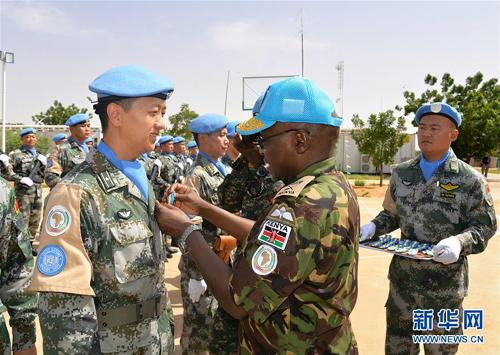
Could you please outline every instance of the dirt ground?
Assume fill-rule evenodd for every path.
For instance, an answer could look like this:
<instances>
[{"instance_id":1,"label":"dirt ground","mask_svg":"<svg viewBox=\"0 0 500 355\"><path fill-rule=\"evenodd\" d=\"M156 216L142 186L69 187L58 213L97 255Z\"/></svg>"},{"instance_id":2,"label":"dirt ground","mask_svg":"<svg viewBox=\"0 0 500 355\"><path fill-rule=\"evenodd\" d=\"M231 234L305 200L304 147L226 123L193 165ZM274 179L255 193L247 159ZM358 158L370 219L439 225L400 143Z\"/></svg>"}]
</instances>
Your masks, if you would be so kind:
<instances>
[{"instance_id":1,"label":"dirt ground","mask_svg":"<svg viewBox=\"0 0 500 355\"><path fill-rule=\"evenodd\" d=\"M354 186L353 184L353 188L355 192L358 197L379 198L384 198L386 191L388 187L387 185L381 186L383 187L377 186Z\"/></svg>"}]
</instances>

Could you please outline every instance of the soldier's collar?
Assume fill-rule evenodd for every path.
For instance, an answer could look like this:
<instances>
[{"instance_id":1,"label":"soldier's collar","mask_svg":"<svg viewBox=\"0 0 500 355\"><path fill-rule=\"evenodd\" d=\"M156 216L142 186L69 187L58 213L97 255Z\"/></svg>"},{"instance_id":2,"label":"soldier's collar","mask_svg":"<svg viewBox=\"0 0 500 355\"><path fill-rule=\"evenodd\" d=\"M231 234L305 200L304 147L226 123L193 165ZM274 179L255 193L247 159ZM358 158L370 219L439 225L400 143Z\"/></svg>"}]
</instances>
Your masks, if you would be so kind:
<instances>
[{"instance_id":1,"label":"soldier's collar","mask_svg":"<svg viewBox=\"0 0 500 355\"><path fill-rule=\"evenodd\" d=\"M458 166L458 159L453 150L450 147L450 153L444 164L444 170L448 172L451 172L458 173L459 169Z\"/></svg>"},{"instance_id":2,"label":"soldier's collar","mask_svg":"<svg viewBox=\"0 0 500 355\"><path fill-rule=\"evenodd\" d=\"M334 156L329 158L312 164L305 169L297 175L297 179L298 181L301 177L308 176L318 176L327 173L335 172L337 171L335 165L335 160Z\"/></svg>"},{"instance_id":3,"label":"soldier's collar","mask_svg":"<svg viewBox=\"0 0 500 355\"><path fill-rule=\"evenodd\" d=\"M103 189L107 193L128 185L129 179L100 152L96 149L94 149L86 155L86 160L96 175L98 182Z\"/></svg>"}]
</instances>

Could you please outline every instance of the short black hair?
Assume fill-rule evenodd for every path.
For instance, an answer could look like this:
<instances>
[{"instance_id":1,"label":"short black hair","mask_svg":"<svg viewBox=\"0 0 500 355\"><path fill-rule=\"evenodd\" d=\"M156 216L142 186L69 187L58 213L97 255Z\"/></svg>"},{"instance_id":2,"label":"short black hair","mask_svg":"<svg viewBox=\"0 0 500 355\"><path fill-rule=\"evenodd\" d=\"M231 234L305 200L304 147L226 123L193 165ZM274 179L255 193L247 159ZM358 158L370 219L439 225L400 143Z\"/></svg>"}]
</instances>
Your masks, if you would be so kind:
<instances>
[{"instance_id":1,"label":"short black hair","mask_svg":"<svg viewBox=\"0 0 500 355\"><path fill-rule=\"evenodd\" d=\"M107 112L107 108L110 103L114 103L120 106L127 112L132 108L133 104L138 98L126 98L117 101L103 102L98 102L96 112L99 116L102 128L103 135L105 134L109 125L109 118Z\"/></svg>"}]
</instances>

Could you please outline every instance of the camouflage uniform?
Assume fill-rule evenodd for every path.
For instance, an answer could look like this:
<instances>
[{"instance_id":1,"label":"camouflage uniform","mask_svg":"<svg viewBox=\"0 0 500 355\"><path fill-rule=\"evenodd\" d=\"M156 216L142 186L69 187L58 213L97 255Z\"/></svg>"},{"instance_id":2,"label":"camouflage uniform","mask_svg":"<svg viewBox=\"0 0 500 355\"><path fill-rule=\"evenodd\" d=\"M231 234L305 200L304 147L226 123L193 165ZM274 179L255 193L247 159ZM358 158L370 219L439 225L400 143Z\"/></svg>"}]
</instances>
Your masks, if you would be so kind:
<instances>
[{"instance_id":1,"label":"camouflage uniform","mask_svg":"<svg viewBox=\"0 0 500 355\"><path fill-rule=\"evenodd\" d=\"M31 288L40 292L39 314L46 354L173 354L173 315L164 280L166 259L163 239L154 215L155 201L153 191L149 185L147 202L139 189L100 152L95 149L86 156L86 160L66 176L50 193L42 228L40 244L41 250ZM59 247L59 254L66 255L67 264L58 263L58 272L50 277L47 271L56 262L44 256L45 250L52 252Z\"/></svg>"},{"instance_id":2,"label":"camouflage uniform","mask_svg":"<svg viewBox=\"0 0 500 355\"><path fill-rule=\"evenodd\" d=\"M157 157L162 163L162 167L159 174L156 178L152 183L155 194L157 200L161 201L163 197L165 190L169 188L172 184L176 182L176 170L174 161L166 155L162 154Z\"/></svg>"},{"instance_id":3,"label":"camouflage uniform","mask_svg":"<svg viewBox=\"0 0 500 355\"><path fill-rule=\"evenodd\" d=\"M19 182L24 177L28 177L37 164L37 158L40 154L38 151L34 156L23 146L9 153L10 159L10 166L7 175L9 180L14 181L16 199L26 225L28 228L30 241L34 241L37 232L40 224L42 205L42 184L34 182L31 188ZM42 181L44 174L45 166L41 165L39 171L33 178L38 178Z\"/></svg>"},{"instance_id":4,"label":"camouflage uniform","mask_svg":"<svg viewBox=\"0 0 500 355\"><path fill-rule=\"evenodd\" d=\"M37 295L27 291L33 272L33 258L26 228L21 214L16 210L14 193L8 182L0 177L0 298L3 304L0 304L0 354L11 354L11 346L9 336L3 314L6 308L10 316L10 322L13 332L13 338L12 351L23 350L32 347L36 342L36 330L35 321L37 305Z\"/></svg>"},{"instance_id":5,"label":"camouflage uniform","mask_svg":"<svg viewBox=\"0 0 500 355\"><path fill-rule=\"evenodd\" d=\"M249 235L245 249L235 262L234 269L229 286L236 304L244 308L248 316L240 321L239 335L242 354L324 354L328 353L343 354L357 354L357 346L349 318L357 297L357 272L359 237L359 209L356 196L343 174L336 171L333 157L311 165L298 175L297 180L281 189L273 200L273 204L254 225Z\"/></svg>"},{"instance_id":6,"label":"camouflage uniform","mask_svg":"<svg viewBox=\"0 0 500 355\"><path fill-rule=\"evenodd\" d=\"M202 276L189 252L182 254L179 265L179 269L181 272L181 292L184 310L183 317L183 326L181 338L181 345L183 350L183 354L199 354L207 351L208 345L210 327L212 326L214 313L217 308L218 304L212 293L208 290L202 295L199 301L195 303L191 302L188 293L188 284L190 279L201 280ZM223 174L218 170L216 166L201 155L199 154L195 163L184 180L184 184L194 189L200 197L214 205L218 205L217 189L224 179ZM203 236L207 242L212 248L216 237L220 234L220 230L215 226L207 221L202 221L202 232Z\"/></svg>"},{"instance_id":7,"label":"camouflage uniform","mask_svg":"<svg viewBox=\"0 0 500 355\"><path fill-rule=\"evenodd\" d=\"M47 185L52 188L66 175L76 166L82 163L85 159L86 154L84 150L74 141L73 137L70 137L67 142L63 143L59 146L55 146L51 152L48 160L44 178Z\"/></svg>"},{"instance_id":8,"label":"camouflage uniform","mask_svg":"<svg viewBox=\"0 0 500 355\"><path fill-rule=\"evenodd\" d=\"M182 182L188 171L187 168L186 160L185 156L175 152L173 154L174 157L173 161L175 162L176 172L176 181L180 183Z\"/></svg>"},{"instance_id":9,"label":"camouflage uniform","mask_svg":"<svg viewBox=\"0 0 500 355\"><path fill-rule=\"evenodd\" d=\"M230 174L232 170L232 166L235 161L227 154L225 154L221 159L221 161L224 165L226 169L226 173L229 174Z\"/></svg>"},{"instance_id":10,"label":"camouflage uniform","mask_svg":"<svg viewBox=\"0 0 500 355\"><path fill-rule=\"evenodd\" d=\"M482 176L470 166L457 158L452 150L445 162L426 182L420 167L420 156L395 168L383 206L384 210L372 221L376 226L376 236L388 233L398 228L401 228L401 238L436 244L440 241L454 235L460 240L462 247L461 255L457 262L446 265L435 261L416 260L397 256L393 257L389 270L390 290L386 308L387 318L386 353L395 354L419 354L419 344L413 344L411 336L413 332L412 311L416 309L434 309L435 320L440 309L461 309L463 298L467 295L468 279L468 270L467 255L483 252L497 227L492 198ZM459 345L436 345L424 344L426 354L456 353ZM447 334L461 334L462 326L446 332ZM433 331L428 334L446 334L434 324Z\"/></svg>"},{"instance_id":11,"label":"camouflage uniform","mask_svg":"<svg viewBox=\"0 0 500 355\"><path fill-rule=\"evenodd\" d=\"M268 171L264 177L256 176L256 168L250 167L248 161L245 157L241 156L233 163L231 173L227 175L218 190L219 206L220 207L232 213L239 212L241 217L253 220L257 220L271 204L271 200L284 185L281 181L275 183ZM218 307L210 333L209 350L211 354L237 354L239 350L238 330L239 326L239 321L228 314L222 307ZM235 259L241 251L241 243L238 244L235 254Z\"/></svg>"}]
</instances>

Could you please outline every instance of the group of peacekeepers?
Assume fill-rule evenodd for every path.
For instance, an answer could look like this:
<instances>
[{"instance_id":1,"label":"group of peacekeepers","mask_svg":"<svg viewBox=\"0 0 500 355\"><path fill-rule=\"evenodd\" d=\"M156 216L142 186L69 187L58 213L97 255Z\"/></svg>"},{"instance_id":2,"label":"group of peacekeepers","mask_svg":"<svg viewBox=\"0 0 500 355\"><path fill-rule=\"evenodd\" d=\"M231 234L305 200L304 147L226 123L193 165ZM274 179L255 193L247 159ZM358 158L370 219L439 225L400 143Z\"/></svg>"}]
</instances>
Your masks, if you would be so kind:
<instances>
[{"instance_id":1,"label":"group of peacekeepers","mask_svg":"<svg viewBox=\"0 0 500 355\"><path fill-rule=\"evenodd\" d=\"M163 76L142 66L123 66L106 71L88 86L98 96L94 109L102 124L103 140L90 152L85 144L90 132L88 116L79 113L67 121L72 137L52 151L48 161L35 150L36 136L32 128L21 131L22 147L7 156L0 155L1 172L15 183L15 195L6 181L0 179L0 298L10 314L13 337L12 348L15 354L36 354L34 320L38 312L43 339L43 354L169 354L174 352L174 316L165 284L165 263L172 250L167 243L167 236L181 248L181 292L184 311L181 341L183 354L357 354L357 344L349 318L356 302L358 289L358 243L401 228L401 238L436 244L434 260L424 261L394 256L389 271L390 287L387 308L386 354L418 354L420 345L411 343L413 309L460 309L468 286L467 255L482 252L497 228L492 198L484 177L456 157L450 145L457 137L462 115L444 102L421 106L416 115L421 156L399 165L393 172L381 214L361 228L357 197L345 177L336 169L333 153L343 119L337 115L333 102L322 89L306 78L290 78L271 85L255 104L252 118L237 125L221 114L203 114L188 125L195 139L187 145L190 155L184 155L184 138L159 135L165 128L166 101L174 91L174 85ZM52 189L45 203L37 258L34 266L31 244L40 214L42 177ZM426 354L455 354L459 345L424 345ZM2 352L11 353L7 328L2 320ZM461 334L461 327L447 332L435 326L427 334ZM38 209L27 212L20 207L27 195Z\"/></svg>"}]
</instances>

